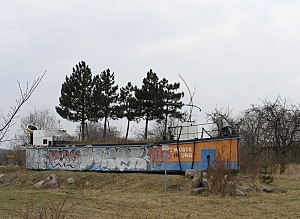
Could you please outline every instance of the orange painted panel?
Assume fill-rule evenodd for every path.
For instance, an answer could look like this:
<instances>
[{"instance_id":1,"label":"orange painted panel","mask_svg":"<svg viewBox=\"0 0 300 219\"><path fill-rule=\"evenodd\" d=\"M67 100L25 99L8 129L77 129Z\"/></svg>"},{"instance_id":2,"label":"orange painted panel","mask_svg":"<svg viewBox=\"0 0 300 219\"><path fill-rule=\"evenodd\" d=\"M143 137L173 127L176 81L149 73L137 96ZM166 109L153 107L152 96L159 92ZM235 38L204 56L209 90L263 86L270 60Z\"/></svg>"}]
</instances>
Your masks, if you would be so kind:
<instances>
[{"instance_id":1,"label":"orange painted panel","mask_svg":"<svg viewBox=\"0 0 300 219\"><path fill-rule=\"evenodd\" d=\"M201 150L204 149L211 149L216 150L216 161L226 161L237 162L238 160L238 141L237 139L233 139L231 140L219 140L204 142L196 142L195 146L193 142L184 144L180 144L179 146L173 144L169 145L170 157L169 161L172 162L178 162L178 157L180 154L180 161L183 162L192 162L193 160L193 153L194 155L194 162L201 162ZM194 153L194 149L195 147L195 152Z\"/></svg>"},{"instance_id":2,"label":"orange painted panel","mask_svg":"<svg viewBox=\"0 0 300 219\"><path fill-rule=\"evenodd\" d=\"M201 154L201 149L216 149L216 161L226 161L237 162L238 160L238 154L237 156L238 151L237 148L238 144L238 140L236 139L232 139L234 140L223 140L207 142L200 142L199 144L200 156Z\"/></svg>"}]
</instances>

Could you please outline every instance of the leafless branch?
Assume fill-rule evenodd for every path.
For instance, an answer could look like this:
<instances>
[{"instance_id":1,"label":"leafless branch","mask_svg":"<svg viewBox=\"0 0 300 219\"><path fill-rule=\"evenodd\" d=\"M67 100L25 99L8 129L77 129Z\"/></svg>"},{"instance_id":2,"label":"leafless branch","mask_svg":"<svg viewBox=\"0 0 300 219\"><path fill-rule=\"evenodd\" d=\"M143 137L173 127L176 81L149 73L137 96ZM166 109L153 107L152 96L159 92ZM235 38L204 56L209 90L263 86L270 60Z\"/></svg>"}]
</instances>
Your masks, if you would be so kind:
<instances>
[{"instance_id":1,"label":"leafless branch","mask_svg":"<svg viewBox=\"0 0 300 219\"><path fill-rule=\"evenodd\" d=\"M24 103L29 99L43 78L47 71L45 71L42 76L34 80L31 86L30 87L28 82L27 81L26 89L27 90L23 91L21 85L19 81L17 81L19 88L21 97L20 98L15 100L16 102L15 106L11 106L10 109L10 110L7 115L3 117L3 124L0 128L0 142L2 142L2 140L6 135L10 128L11 127L15 124L14 121L17 117L16 116L19 111Z\"/></svg>"}]
</instances>

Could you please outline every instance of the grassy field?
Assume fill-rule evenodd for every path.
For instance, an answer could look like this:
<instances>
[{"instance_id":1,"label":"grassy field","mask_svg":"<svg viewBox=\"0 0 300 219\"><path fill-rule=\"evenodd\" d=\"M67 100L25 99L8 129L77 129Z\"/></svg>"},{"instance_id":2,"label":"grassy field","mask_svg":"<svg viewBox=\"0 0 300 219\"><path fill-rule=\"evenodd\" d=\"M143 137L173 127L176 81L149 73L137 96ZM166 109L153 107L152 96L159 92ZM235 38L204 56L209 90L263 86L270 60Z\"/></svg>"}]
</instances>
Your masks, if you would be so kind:
<instances>
[{"instance_id":1,"label":"grassy field","mask_svg":"<svg viewBox=\"0 0 300 219\"><path fill-rule=\"evenodd\" d=\"M287 189L288 193L266 193L259 191L250 192L242 197L221 196L207 192L198 196L189 196L190 184L191 180L181 175L168 175L168 181L167 195L164 197L164 175L154 174L132 173L128 174L122 173L71 172L67 171L32 171L19 169L5 168L0 169L4 175L0 180L0 218L64 218L100 218L300 218L300 167L295 165L289 167L285 175L275 175L275 180L271 187L279 187ZM52 174L57 175L60 185L58 189L47 190L43 188L38 190L32 186L36 183L46 178ZM253 183L257 179L243 178L242 183ZM67 184L68 177L72 177L76 180L74 184ZM57 213L61 213L60 217L54 217Z\"/></svg>"}]
</instances>

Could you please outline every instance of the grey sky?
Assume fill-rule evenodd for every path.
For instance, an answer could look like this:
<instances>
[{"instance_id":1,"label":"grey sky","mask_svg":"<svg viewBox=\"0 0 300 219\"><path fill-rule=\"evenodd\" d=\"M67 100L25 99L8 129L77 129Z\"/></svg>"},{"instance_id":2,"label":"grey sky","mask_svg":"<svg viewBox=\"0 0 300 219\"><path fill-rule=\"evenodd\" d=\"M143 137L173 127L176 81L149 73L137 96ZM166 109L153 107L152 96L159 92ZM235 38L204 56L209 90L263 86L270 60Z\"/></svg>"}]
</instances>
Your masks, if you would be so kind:
<instances>
[{"instance_id":1,"label":"grey sky","mask_svg":"<svg viewBox=\"0 0 300 219\"><path fill-rule=\"evenodd\" d=\"M261 99L275 100L276 96L289 97L295 103L299 102L298 93L300 82L300 1L263 1L259 0L243 1L238 0L224 1L209 0L205 1L153 1L55 1L24 1L18 0L6 1L2 0L0 10L0 38L1 78L0 97L1 109L5 114L19 96L17 80L25 87L27 81L31 82L47 69L47 74L31 98L20 111L19 116L24 116L32 108L48 108L56 115L54 107L58 104L61 85L64 81L66 75L70 75L75 64L82 60L86 61L95 75L108 68L115 72L116 82L122 87L129 81L139 86L151 67L161 78L165 77L172 82L181 82L182 88L186 95L185 102L188 102L188 93L178 74L184 78L192 90L195 88L194 104L202 108L202 113L195 111L198 122L203 122L205 112L213 110L216 106L233 108L234 114L246 109L252 104L259 104ZM62 119L62 126L72 133L75 125ZM12 128L10 135L14 134Z\"/></svg>"}]
</instances>

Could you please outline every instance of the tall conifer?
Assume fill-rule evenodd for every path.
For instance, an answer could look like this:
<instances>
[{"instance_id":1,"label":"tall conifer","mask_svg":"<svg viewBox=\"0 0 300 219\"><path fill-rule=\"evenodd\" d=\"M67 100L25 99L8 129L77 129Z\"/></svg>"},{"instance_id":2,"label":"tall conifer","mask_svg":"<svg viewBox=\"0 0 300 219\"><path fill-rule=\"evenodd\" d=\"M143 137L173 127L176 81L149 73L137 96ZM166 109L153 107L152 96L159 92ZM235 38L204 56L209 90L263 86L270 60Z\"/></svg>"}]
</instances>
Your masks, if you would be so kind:
<instances>
[{"instance_id":1,"label":"tall conifer","mask_svg":"<svg viewBox=\"0 0 300 219\"><path fill-rule=\"evenodd\" d=\"M126 131L125 140L127 140L129 131L130 122L134 120L136 120L136 110L137 106L136 99L134 95L134 87L131 82L128 82L126 86L121 88L120 87L119 103L118 110L118 114L119 118L123 118L126 117L127 119L127 126Z\"/></svg>"},{"instance_id":2,"label":"tall conifer","mask_svg":"<svg viewBox=\"0 0 300 219\"><path fill-rule=\"evenodd\" d=\"M61 96L59 99L59 106L56 106L56 112L63 118L73 122L81 122L81 139L84 140L85 138L85 129L86 121L90 119L91 105L91 97L93 85L92 74L91 70L87 64L83 60L73 67L73 71L70 77L66 76L65 81L62 85L61 90Z\"/></svg>"},{"instance_id":3,"label":"tall conifer","mask_svg":"<svg viewBox=\"0 0 300 219\"><path fill-rule=\"evenodd\" d=\"M103 138L107 137L106 136L108 120L109 118L116 119L117 117L116 107L117 105L118 95L117 91L118 89L118 85L113 86L115 85L114 73L111 73L109 68L100 74L95 76L94 79L95 86L93 90L93 119L94 121L98 121L100 119L104 119L104 123Z\"/></svg>"},{"instance_id":4,"label":"tall conifer","mask_svg":"<svg viewBox=\"0 0 300 219\"><path fill-rule=\"evenodd\" d=\"M164 124L164 136L166 136L168 119L169 117L181 119L183 115L184 114L180 111L183 105L182 101L181 103L181 99L184 95L184 93L182 92L176 92L180 87L180 83L175 83L173 84L169 83L167 79L163 78L160 82L163 92L163 99L162 97L163 104Z\"/></svg>"},{"instance_id":5,"label":"tall conifer","mask_svg":"<svg viewBox=\"0 0 300 219\"><path fill-rule=\"evenodd\" d=\"M153 69L150 69L150 70L147 74L146 78L143 79L143 83L141 88L140 89L136 87L135 88L135 95L137 103L138 104L137 109L138 117L142 118L146 121L145 128L144 137L145 141L147 139L148 125L149 121L159 119L163 119L162 112L163 104L162 99L164 98L163 93L162 87L160 86L159 79L156 73L151 70Z\"/></svg>"}]
</instances>

